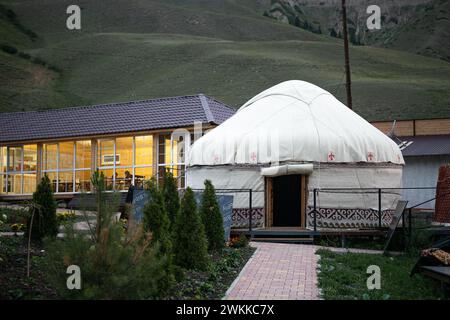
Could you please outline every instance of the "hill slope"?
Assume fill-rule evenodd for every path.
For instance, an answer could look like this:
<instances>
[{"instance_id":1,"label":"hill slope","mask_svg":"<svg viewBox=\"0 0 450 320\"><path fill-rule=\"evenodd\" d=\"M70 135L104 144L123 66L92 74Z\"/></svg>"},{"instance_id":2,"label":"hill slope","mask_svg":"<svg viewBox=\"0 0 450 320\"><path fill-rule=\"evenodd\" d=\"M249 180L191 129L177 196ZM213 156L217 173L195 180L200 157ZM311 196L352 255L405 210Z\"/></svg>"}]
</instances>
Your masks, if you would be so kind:
<instances>
[{"instance_id":1,"label":"hill slope","mask_svg":"<svg viewBox=\"0 0 450 320\"><path fill-rule=\"evenodd\" d=\"M364 44L397 49L450 61L450 0L380 0L375 3L370 0L348 0L347 7L348 26L351 41L355 44ZM266 15L285 22L315 32L319 32L336 37L341 37L342 23L341 0L273 0L271 8L265 12ZM377 4L381 10L381 29L369 31L366 26L366 21L369 16L366 12L367 6Z\"/></svg>"},{"instance_id":2,"label":"hill slope","mask_svg":"<svg viewBox=\"0 0 450 320\"><path fill-rule=\"evenodd\" d=\"M279 82L291 79L306 80L325 88L345 102L343 50L340 39L315 34L265 17L261 14L270 6L269 1L197 0L145 1L141 0L99 2L91 0L80 1L82 9L82 31L70 31L65 28L65 9L71 1L49 0L39 3L10 0L7 4L17 15L21 23L39 36L35 41L25 41L21 50L45 62L44 71L49 72L48 83L43 87L30 82L20 86L0 78L0 111L60 107L71 105L110 102L189 94L202 92L237 107L257 93ZM355 111L370 120L450 116L450 64L444 61L388 49L360 46L353 46L351 50L353 86ZM1 54L0 72L4 74L6 62L23 71L26 67L19 64L17 55Z\"/></svg>"}]
</instances>

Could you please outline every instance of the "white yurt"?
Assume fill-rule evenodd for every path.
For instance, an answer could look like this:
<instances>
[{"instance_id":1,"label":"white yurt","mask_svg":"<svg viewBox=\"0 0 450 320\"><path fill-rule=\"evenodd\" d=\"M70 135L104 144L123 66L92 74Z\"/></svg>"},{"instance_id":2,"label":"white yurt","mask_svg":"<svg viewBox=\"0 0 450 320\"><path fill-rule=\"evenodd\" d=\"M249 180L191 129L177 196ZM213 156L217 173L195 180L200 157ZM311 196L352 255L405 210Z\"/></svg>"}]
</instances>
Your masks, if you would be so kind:
<instances>
[{"instance_id":1,"label":"white yurt","mask_svg":"<svg viewBox=\"0 0 450 320\"><path fill-rule=\"evenodd\" d=\"M316 197L317 227L364 227L377 225L380 205L376 188L401 188L404 161L399 147L388 137L339 101L330 93L315 85L303 81L294 80L281 83L262 92L247 102L231 117L196 141L189 151L187 174L187 185L201 190L205 179L210 179L217 189L252 189L252 220L255 227L312 227L312 213ZM249 193L237 191L234 195L232 222L234 227L244 227L248 225L249 207ZM381 199L383 223L387 224L401 192L384 190Z\"/></svg>"}]
</instances>

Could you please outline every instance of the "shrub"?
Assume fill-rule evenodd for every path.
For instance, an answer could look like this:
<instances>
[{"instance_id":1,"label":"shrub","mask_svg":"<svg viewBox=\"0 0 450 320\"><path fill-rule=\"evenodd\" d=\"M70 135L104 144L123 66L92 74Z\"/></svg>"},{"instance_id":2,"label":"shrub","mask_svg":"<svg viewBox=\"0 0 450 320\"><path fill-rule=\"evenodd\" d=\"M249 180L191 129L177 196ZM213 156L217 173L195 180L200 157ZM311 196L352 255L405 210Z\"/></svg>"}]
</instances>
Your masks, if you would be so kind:
<instances>
[{"instance_id":1,"label":"shrub","mask_svg":"<svg viewBox=\"0 0 450 320\"><path fill-rule=\"evenodd\" d=\"M214 250L218 250L224 247L225 240L224 239L224 235L223 218L221 213L219 207L216 196L214 187L210 180L205 180L204 185L205 185L205 189L202 196L200 208L201 217L205 228L205 232L208 240L208 248L210 251Z\"/></svg>"},{"instance_id":2,"label":"shrub","mask_svg":"<svg viewBox=\"0 0 450 320\"><path fill-rule=\"evenodd\" d=\"M98 203L97 212L99 224L90 236L75 231L71 222L65 226L65 236L63 240L55 240L45 243L46 255L43 265L50 282L57 290L60 297L67 298L90 299L151 299L164 297L169 289L173 282L173 277L167 267L167 256L161 253L157 245L152 245L152 234L139 226L127 229L127 233L124 236L123 222L112 218L116 212L105 206L104 185L104 179L97 173L93 176L92 181L97 183L94 187ZM66 285L67 277L66 270L69 265L77 265L81 272L81 290L69 290Z\"/></svg>"},{"instance_id":3,"label":"shrub","mask_svg":"<svg viewBox=\"0 0 450 320\"><path fill-rule=\"evenodd\" d=\"M204 227L197 209L193 189L187 188L181 202L181 208L180 213L177 217L174 228L174 255L176 264L187 269L192 269L205 270L209 263L209 258L207 252L207 240L204 231Z\"/></svg>"},{"instance_id":4,"label":"shrub","mask_svg":"<svg viewBox=\"0 0 450 320\"><path fill-rule=\"evenodd\" d=\"M162 253L169 255L171 255L172 247L169 228L170 226L170 221L165 208L164 198L160 190L157 185L155 178L153 178L146 184L149 194L149 200L146 204L143 211L144 218L143 223L144 230L152 233L152 243L154 244L158 242Z\"/></svg>"},{"instance_id":5,"label":"shrub","mask_svg":"<svg viewBox=\"0 0 450 320\"><path fill-rule=\"evenodd\" d=\"M74 212L70 212L69 211L65 212L57 213L57 221L58 225L60 225L76 219L76 215Z\"/></svg>"},{"instance_id":6,"label":"shrub","mask_svg":"<svg viewBox=\"0 0 450 320\"><path fill-rule=\"evenodd\" d=\"M238 237L234 237L236 238L231 239L230 243L230 247L239 248L248 247L249 241L247 237L243 234L242 234Z\"/></svg>"},{"instance_id":7,"label":"shrub","mask_svg":"<svg viewBox=\"0 0 450 320\"><path fill-rule=\"evenodd\" d=\"M164 176L163 185L163 193L165 205L170 222L170 228L172 229L179 211L180 207L180 201L178 193L176 181L173 176L171 172L166 172Z\"/></svg>"},{"instance_id":8,"label":"shrub","mask_svg":"<svg viewBox=\"0 0 450 320\"><path fill-rule=\"evenodd\" d=\"M51 183L47 175L45 174L38 185L35 192L33 193L32 208L31 213L27 221L27 232L31 232L31 239L39 241L46 237L56 237L58 231L58 227L56 215L56 202L53 193Z\"/></svg>"}]
</instances>

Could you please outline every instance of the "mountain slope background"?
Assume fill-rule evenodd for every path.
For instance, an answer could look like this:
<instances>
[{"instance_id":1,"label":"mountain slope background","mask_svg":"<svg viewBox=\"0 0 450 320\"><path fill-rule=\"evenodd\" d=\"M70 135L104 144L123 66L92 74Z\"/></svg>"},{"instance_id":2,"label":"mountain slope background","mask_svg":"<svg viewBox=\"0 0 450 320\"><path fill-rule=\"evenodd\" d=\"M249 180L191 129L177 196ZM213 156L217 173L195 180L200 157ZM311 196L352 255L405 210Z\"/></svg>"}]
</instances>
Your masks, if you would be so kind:
<instances>
[{"instance_id":1,"label":"mountain slope background","mask_svg":"<svg viewBox=\"0 0 450 320\"><path fill-rule=\"evenodd\" d=\"M374 2L370 0L347 0L347 20L350 40L353 44L362 45L369 45L397 49L450 61L450 0L381 0ZM271 8L265 11L265 15L315 33L321 33L335 37L342 38L342 25L341 0L272 0ZM377 4L381 10L381 18L382 28L378 31L369 31L366 25L366 21L369 16L366 12L368 5Z\"/></svg>"},{"instance_id":2,"label":"mountain slope background","mask_svg":"<svg viewBox=\"0 0 450 320\"><path fill-rule=\"evenodd\" d=\"M338 38L315 33L263 15L274 6L271 0L144 0L76 1L82 10L82 30L72 31L66 28L66 9L73 1L57 0L30 1L18 0L2 0L0 5L0 111L21 111L143 99L199 93L210 95L234 107L238 107L257 93L279 82L292 79L306 80L325 88L345 103L345 84L342 41ZM450 115L450 63L441 59L422 56L414 53L370 46L351 46L354 110L369 120L445 117Z\"/></svg>"}]
</instances>

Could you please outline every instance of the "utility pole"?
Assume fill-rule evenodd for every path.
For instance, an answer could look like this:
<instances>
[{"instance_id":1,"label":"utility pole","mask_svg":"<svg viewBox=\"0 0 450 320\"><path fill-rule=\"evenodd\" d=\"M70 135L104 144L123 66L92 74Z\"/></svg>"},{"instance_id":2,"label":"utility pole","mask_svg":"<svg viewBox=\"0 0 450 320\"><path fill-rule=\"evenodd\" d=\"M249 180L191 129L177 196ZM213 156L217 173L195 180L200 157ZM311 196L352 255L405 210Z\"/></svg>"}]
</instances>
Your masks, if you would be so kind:
<instances>
[{"instance_id":1,"label":"utility pole","mask_svg":"<svg viewBox=\"0 0 450 320\"><path fill-rule=\"evenodd\" d=\"M345 64L346 82L347 104L347 105L351 110L352 108L352 104L351 83L350 65L349 56L349 48L348 39L347 24L347 20L346 5L345 0L342 0L342 8L343 30L344 43L345 59Z\"/></svg>"}]
</instances>

